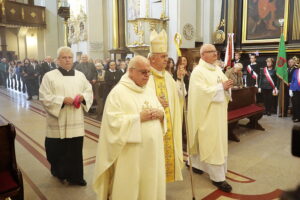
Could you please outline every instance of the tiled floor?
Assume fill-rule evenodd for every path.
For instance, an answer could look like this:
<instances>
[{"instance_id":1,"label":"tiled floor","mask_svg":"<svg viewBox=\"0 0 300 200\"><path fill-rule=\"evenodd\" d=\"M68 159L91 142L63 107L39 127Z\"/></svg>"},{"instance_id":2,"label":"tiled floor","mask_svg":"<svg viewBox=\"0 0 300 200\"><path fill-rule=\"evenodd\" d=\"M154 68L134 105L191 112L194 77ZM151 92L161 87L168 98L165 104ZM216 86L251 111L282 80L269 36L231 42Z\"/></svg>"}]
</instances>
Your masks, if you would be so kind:
<instances>
[{"instance_id":1,"label":"tiled floor","mask_svg":"<svg viewBox=\"0 0 300 200\"><path fill-rule=\"evenodd\" d=\"M293 157L290 153L290 149L291 131L293 124L290 118L277 118L276 116L264 117L259 121L267 131L258 131L239 128L241 143L229 142L229 152L228 165L229 171L227 175L228 181L233 187L233 194L226 194L219 191L211 184L207 175L197 175L193 174L196 199L217 200L235 199L250 200L269 200L278 198L282 190L295 188L300 182L300 158ZM26 96L21 93L10 90L6 90L2 88L0 91L0 122L12 122L17 127L16 150L18 163L23 173L26 200L46 199L51 200L92 200L97 198L92 190L91 185L92 178L95 160L95 154L97 146L100 123L90 118L85 118L85 124L86 134L84 144L84 166L85 177L88 183L87 187L81 187L71 186L62 183L50 175L49 170L49 165L46 159L44 146L45 130L45 113L40 103L36 100L30 101L26 101ZM184 181L173 183L167 185L167 200L192 200L190 182L190 178L187 168L183 169Z\"/></svg>"}]
</instances>

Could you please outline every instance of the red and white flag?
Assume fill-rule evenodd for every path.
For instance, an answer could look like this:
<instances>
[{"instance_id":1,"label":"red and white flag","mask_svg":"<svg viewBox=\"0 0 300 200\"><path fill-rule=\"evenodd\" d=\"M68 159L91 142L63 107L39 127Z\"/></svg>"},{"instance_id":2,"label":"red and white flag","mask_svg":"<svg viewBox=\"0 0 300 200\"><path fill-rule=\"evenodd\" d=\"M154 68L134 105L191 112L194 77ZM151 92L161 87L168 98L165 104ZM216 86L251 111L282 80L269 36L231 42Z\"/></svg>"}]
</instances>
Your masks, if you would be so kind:
<instances>
[{"instance_id":1,"label":"red and white flag","mask_svg":"<svg viewBox=\"0 0 300 200\"><path fill-rule=\"evenodd\" d=\"M227 45L226 50L225 58L224 63L225 68L233 66L232 65L232 61L234 58L234 41L233 36L234 38L234 33L228 33Z\"/></svg>"}]
</instances>

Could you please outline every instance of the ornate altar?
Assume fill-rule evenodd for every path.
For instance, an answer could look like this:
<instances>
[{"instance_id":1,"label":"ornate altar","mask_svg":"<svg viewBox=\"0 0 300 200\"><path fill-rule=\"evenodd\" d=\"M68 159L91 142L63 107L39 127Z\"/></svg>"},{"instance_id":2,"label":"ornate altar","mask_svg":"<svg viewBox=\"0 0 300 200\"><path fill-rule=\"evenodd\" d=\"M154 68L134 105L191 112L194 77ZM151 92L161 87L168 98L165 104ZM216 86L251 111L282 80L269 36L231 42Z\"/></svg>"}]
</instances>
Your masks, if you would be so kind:
<instances>
[{"instance_id":1,"label":"ornate altar","mask_svg":"<svg viewBox=\"0 0 300 200\"><path fill-rule=\"evenodd\" d=\"M148 0L142 2L139 0L127 0L127 17L126 15L127 21L126 27L127 31L126 40L126 45L132 52L146 56L149 51L150 39L150 35L151 31L155 30L159 32L163 29L167 29L167 25L168 19L166 11L167 11L166 6L166 0L159 1L155 2L151 2Z\"/></svg>"}]
</instances>

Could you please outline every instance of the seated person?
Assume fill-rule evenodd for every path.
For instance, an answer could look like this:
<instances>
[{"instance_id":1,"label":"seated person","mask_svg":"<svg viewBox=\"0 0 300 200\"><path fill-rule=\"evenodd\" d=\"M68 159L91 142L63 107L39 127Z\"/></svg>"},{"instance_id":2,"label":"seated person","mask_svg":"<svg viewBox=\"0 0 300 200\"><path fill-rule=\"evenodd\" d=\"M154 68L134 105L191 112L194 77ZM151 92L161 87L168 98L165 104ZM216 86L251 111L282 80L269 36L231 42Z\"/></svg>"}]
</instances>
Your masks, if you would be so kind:
<instances>
[{"instance_id":1,"label":"seated person","mask_svg":"<svg viewBox=\"0 0 300 200\"><path fill-rule=\"evenodd\" d=\"M240 63L235 63L233 68L228 69L225 74L229 80L230 79L233 80L233 88L242 88L243 86L243 77L242 79L243 72L242 74L243 65Z\"/></svg>"}]
</instances>

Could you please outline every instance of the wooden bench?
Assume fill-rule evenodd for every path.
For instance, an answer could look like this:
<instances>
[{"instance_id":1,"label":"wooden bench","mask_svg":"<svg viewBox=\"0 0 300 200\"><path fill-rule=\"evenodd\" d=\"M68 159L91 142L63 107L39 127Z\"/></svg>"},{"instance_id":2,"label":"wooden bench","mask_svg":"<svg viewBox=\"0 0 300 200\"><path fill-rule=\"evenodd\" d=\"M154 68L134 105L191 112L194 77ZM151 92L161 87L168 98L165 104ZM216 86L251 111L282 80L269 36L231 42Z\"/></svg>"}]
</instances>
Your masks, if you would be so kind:
<instances>
[{"instance_id":1,"label":"wooden bench","mask_svg":"<svg viewBox=\"0 0 300 200\"><path fill-rule=\"evenodd\" d=\"M235 129L238 124L238 121L247 117L250 121L244 126L253 129L260 130L264 131L265 130L258 122L258 120L262 117L265 110L265 109L262 105L256 104L256 98L257 88L255 87L246 87L248 88L236 89L232 89L232 101L229 103L228 108L228 137L229 139L234 141L239 142L240 140L236 134L234 134L233 130Z\"/></svg>"},{"instance_id":2,"label":"wooden bench","mask_svg":"<svg viewBox=\"0 0 300 200\"><path fill-rule=\"evenodd\" d=\"M22 174L17 165L15 151L15 140L16 134L14 126L11 124L6 125L0 125L0 200L5 199L9 197L16 200L24 200L23 183Z\"/></svg>"}]
</instances>

